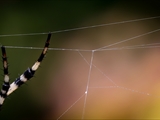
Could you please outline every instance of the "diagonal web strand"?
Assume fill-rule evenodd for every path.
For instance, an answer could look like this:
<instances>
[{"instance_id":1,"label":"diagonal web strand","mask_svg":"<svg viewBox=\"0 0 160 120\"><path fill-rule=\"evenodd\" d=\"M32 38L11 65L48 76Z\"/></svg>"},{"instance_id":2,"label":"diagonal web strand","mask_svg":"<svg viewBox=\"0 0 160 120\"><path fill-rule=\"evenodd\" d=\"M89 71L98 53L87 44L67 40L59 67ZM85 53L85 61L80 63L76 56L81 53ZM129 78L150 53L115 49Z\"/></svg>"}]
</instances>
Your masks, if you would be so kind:
<instances>
[{"instance_id":1,"label":"diagonal web strand","mask_svg":"<svg viewBox=\"0 0 160 120\"><path fill-rule=\"evenodd\" d=\"M151 17L136 19L123 21L110 23L102 24L94 25L90 26L80 27L68 29L53 31L49 33L52 33L53 34L67 32L74 31L87 29L101 27L112 25L122 24L126 23L135 22L147 20L155 19L160 18L160 16L153 16L155 17ZM15 37L18 36L16 37L21 36L26 36L41 35L48 34L48 32L45 32L41 33L33 33L19 34L12 34L0 35L0 37Z\"/></svg>"},{"instance_id":2,"label":"diagonal web strand","mask_svg":"<svg viewBox=\"0 0 160 120\"><path fill-rule=\"evenodd\" d=\"M101 50L103 51L107 51L120 50L129 50L142 49L148 49L155 48L159 48L160 46L141 46L137 47L139 46L135 47L130 47L132 46L128 47L124 47L116 48L112 48Z\"/></svg>"},{"instance_id":3,"label":"diagonal web strand","mask_svg":"<svg viewBox=\"0 0 160 120\"><path fill-rule=\"evenodd\" d=\"M76 100L69 108L60 115L57 119L58 120L65 114L78 102L85 94L84 94Z\"/></svg>"},{"instance_id":4,"label":"diagonal web strand","mask_svg":"<svg viewBox=\"0 0 160 120\"><path fill-rule=\"evenodd\" d=\"M153 33L160 31L160 29L157 29L143 34L141 34L136 36L123 40L120 41L112 44L110 44L106 46L104 46L100 48L95 49L95 51L99 51L99 50L113 46L121 43L127 42L134 39L147 35Z\"/></svg>"},{"instance_id":5,"label":"diagonal web strand","mask_svg":"<svg viewBox=\"0 0 160 120\"><path fill-rule=\"evenodd\" d=\"M111 50L109 51L114 50L124 50L128 49L126 50L133 49L137 49L150 48L156 48L160 47L160 43L152 43L150 44L144 44L136 45L128 46L113 48L109 48L98 50L100 51L104 51Z\"/></svg>"},{"instance_id":6,"label":"diagonal web strand","mask_svg":"<svg viewBox=\"0 0 160 120\"><path fill-rule=\"evenodd\" d=\"M92 64L93 66L94 67L104 76L111 82L116 86L118 85L111 79L101 70L94 64ZM88 61L86 59L80 52L79 50L78 52L85 62L89 65Z\"/></svg>"},{"instance_id":7,"label":"diagonal web strand","mask_svg":"<svg viewBox=\"0 0 160 120\"><path fill-rule=\"evenodd\" d=\"M85 94L84 104L83 108L82 119L84 119L86 106L87 99L88 93L89 85L91 74L92 67L94 54L94 51L92 51L90 63L89 70L88 78L87 83Z\"/></svg>"},{"instance_id":8,"label":"diagonal web strand","mask_svg":"<svg viewBox=\"0 0 160 120\"><path fill-rule=\"evenodd\" d=\"M91 88L117 88L129 91L134 92L141 94L147 95L151 95L151 94L144 92L139 91L132 89L121 86L119 86L115 83L114 82L113 80L106 75L103 71L99 69L96 65L92 64L93 66L94 67L103 75L114 84L114 86L100 87L88 87ZM83 55L78 51L78 52L80 55L89 66L90 64L89 63Z\"/></svg>"}]
</instances>

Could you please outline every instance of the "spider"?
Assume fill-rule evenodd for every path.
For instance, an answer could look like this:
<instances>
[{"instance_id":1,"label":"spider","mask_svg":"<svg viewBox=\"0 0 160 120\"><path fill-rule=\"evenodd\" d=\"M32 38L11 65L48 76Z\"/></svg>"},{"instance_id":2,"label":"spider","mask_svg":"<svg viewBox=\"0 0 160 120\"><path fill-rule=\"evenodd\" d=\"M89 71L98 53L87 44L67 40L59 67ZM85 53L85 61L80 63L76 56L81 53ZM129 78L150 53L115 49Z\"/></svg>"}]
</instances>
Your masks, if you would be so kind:
<instances>
[{"instance_id":1,"label":"spider","mask_svg":"<svg viewBox=\"0 0 160 120\"><path fill-rule=\"evenodd\" d=\"M0 108L1 108L4 102L4 101L6 98L8 96L13 92L19 87L23 84L28 80L32 78L34 76L35 72L38 68L43 59L46 54L48 49L51 36L51 33L49 33L47 39L45 43L45 45L43 49L41 54L38 59L32 67L27 69L24 73L17 78L16 79L13 83L9 84L9 79L8 68L8 64L7 60L6 51L4 46L1 46L2 55L3 67L4 75L4 79L1 91L0 92Z\"/></svg>"}]
</instances>

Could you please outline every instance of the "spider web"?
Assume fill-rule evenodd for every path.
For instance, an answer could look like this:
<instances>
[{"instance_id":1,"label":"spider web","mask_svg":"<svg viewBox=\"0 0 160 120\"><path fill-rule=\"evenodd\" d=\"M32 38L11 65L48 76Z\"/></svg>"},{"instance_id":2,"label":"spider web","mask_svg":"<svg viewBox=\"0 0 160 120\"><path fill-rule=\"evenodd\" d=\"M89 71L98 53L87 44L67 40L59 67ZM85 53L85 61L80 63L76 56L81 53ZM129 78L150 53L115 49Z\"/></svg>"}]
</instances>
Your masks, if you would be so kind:
<instances>
[{"instance_id":1,"label":"spider web","mask_svg":"<svg viewBox=\"0 0 160 120\"><path fill-rule=\"evenodd\" d=\"M53 48L49 48L50 51L59 52L67 52L67 57L69 56L71 57L76 56L73 58L75 59L71 58L73 63L69 63L67 68L71 67L71 70L75 70L78 76L76 81L73 76L73 80L69 82L72 86L76 85L73 90L76 90L79 92L75 92L68 88L62 89L65 86L71 87L65 82L65 73L61 74L62 78L59 84L61 90L58 94L62 94L67 97L58 97L61 98L59 104L62 103L59 107L54 115L54 119L95 119L118 118L130 118L129 116L125 116L125 113L121 114L116 114L119 112L116 112L124 109L124 112L130 111L135 112L134 110L141 109L137 111L140 112L140 110L144 110L144 107L139 107L141 98L143 102L146 100L145 104L147 104L150 98L159 98L159 96L151 90L154 88L149 86L152 85L151 81L147 79L143 73L140 74L141 70L146 64L141 64L144 62L137 63L130 61L128 57L131 52L127 52L125 51L140 50L149 49L154 51L152 58L157 55L159 48L159 42L146 43L133 45L124 45L123 43L141 39L143 37L154 34L159 33L160 29L156 29L154 30L148 31L117 42L111 43L108 45L92 49ZM97 25L87 27L83 27L71 29L50 32L54 34L62 32L75 31L84 29L101 27L120 24L129 23L153 19L160 18L160 16L156 16L158 17L154 17L139 19L132 20L113 23ZM37 35L44 34L48 34L45 32L43 33L17 34L9 35L0 35L0 37ZM43 48L33 47L11 46L6 46L6 48L19 49L41 49ZM134 106L128 107L135 102L133 99L139 103L135 105L137 109L134 109ZM145 59L141 58L141 53L137 61ZM69 89L69 92L64 92L63 90L66 90ZM138 73L139 77L135 76L133 75ZM65 94L71 92L71 96ZM135 118L140 117L135 113L136 114ZM81 62L74 62L73 61L77 60ZM75 80L77 83L71 83ZM148 73L146 69L145 74ZM81 87L77 87L79 83L80 86ZM132 102L130 104L127 100ZM153 81L156 82L158 85L158 81ZM121 44L123 46L117 46ZM135 56L135 53L131 54ZM159 60L158 56L156 60ZM54 90L60 90L58 88ZM134 99L139 98L140 100ZM75 66L78 63L79 65ZM67 70L62 71L66 72ZM156 90L158 86L157 84ZM82 90L78 90L79 88ZM85 74L81 73L84 72ZM59 81L59 79L56 80Z\"/></svg>"}]
</instances>

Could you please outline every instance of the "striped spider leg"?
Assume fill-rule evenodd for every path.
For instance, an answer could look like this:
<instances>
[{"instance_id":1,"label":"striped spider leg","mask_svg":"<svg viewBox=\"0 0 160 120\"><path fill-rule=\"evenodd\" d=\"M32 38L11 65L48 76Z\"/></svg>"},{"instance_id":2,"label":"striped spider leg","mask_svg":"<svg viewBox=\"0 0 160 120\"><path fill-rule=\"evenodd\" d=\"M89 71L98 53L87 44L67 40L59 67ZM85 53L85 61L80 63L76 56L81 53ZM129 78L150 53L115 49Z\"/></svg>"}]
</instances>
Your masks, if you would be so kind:
<instances>
[{"instance_id":1,"label":"striped spider leg","mask_svg":"<svg viewBox=\"0 0 160 120\"><path fill-rule=\"evenodd\" d=\"M49 33L47 39L45 43L45 45L43 49L41 54L38 59L32 67L27 69L22 75L19 76L21 77L16 78L16 80L12 83L9 85L8 67L6 55L5 51L5 47L2 47L3 60L4 72L5 77L4 78L4 85L3 83L2 89L0 93L0 107L1 107L6 97L16 90L19 87L23 84L28 80L32 78L34 76L35 72L38 68L43 59L47 52L49 46L51 35L51 33Z\"/></svg>"},{"instance_id":2,"label":"striped spider leg","mask_svg":"<svg viewBox=\"0 0 160 120\"><path fill-rule=\"evenodd\" d=\"M23 84L28 80L33 77L33 76L35 72L38 68L44 57L46 53L49 46L50 39L51 37L51 32L50 34L49 32L48 37L45 44L44 49L43 49L41 54L37 61L35 63L31 68L29 68L19 77L11 84L9 89L7 93L7 95L9 95L13 92L19 87Z\"/></svg>"},{"instance_id":3,"label":"striped spider leg","mask_svg":"<svg viewBox=\"0 0 160 120\"><path fill-rule=\"evenodd\" d=\"M4 79L1 91L0 92L0 109L4 101L7 96L7 92L8 92L10 86L9 81L8 68L8 64L7 60L6 51L4 46L1 47L2 52L2 56L3 66L4 75Z\"/></svg>"}]
</instances>

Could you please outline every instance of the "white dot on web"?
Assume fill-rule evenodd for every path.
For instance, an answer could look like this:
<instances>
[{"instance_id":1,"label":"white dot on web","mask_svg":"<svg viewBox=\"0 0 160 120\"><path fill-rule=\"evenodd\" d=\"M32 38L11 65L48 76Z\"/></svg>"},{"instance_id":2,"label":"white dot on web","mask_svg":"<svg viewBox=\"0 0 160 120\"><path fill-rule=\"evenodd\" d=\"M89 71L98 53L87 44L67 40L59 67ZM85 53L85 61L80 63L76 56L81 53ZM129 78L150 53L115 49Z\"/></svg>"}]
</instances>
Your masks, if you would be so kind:
<instances>
[{"instance_id":1,"label":"white dot on web","mask_svg":"<svg viewBox=\"0 0 160 120\"><path fill-rule=\"evenodd\" d=\"M87 94L87 91L85 91L85 94Z\"/></svg>"}]
</instances>

